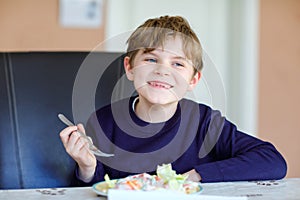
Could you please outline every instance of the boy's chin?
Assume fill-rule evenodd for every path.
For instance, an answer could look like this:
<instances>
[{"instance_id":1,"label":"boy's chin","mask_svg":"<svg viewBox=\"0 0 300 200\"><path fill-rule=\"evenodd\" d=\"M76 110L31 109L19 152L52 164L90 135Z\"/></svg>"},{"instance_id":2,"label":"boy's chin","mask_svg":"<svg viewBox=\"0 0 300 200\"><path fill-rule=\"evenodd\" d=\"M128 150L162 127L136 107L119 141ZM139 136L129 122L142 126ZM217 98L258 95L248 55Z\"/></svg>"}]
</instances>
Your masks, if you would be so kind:
<instances>
[{"instance_id":1,"label":"boy's chin","mask_svg":"<svg viewBox=\"0 0 300 200\"><path fill-rule=\"evenodd\" d=\"M156 105L161 105L161 106L170 104L177 103L180 99L173 97L174 96L170 97L161 96L155 95L157 96L152 95L144 98L151 104Z\"/></svg>"}]
</instances>

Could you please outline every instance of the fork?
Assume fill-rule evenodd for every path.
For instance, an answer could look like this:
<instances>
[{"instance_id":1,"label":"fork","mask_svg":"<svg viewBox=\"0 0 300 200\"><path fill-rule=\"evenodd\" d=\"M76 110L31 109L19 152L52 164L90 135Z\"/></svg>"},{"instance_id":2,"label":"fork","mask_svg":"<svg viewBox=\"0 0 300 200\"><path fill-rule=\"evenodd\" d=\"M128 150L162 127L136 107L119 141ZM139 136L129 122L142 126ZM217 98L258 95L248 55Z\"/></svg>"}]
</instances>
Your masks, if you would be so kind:
<instances>
[{"instance_id":1,"label":"fork","mask_svg":"<svg viewBox=\"0 0 300 200\"><path fill-rule=\"evenodd\" d=\"M95 155L103 157L110 157L115 155L113 154L111 154L105 153L98 149L93 143L91 137L89 137L85 134L80 131L76 131L80 134L81 137L85 138L88 142L89 146L89 150ZM58 114L58 118L65 124L68 126L74 126L74 123L73 123L62 114Z\"/></svg>"}]
</instances>

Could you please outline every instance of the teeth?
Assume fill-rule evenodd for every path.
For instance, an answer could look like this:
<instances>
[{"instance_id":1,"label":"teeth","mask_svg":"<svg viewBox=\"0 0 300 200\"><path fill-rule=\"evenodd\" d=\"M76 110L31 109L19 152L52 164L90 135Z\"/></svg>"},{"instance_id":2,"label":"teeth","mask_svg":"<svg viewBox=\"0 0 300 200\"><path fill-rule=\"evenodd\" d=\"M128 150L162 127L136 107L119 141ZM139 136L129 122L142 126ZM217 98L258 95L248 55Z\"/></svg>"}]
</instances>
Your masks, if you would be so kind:
<instances>
[{"instance_id":1,"label":"teeth","mask_svg":"<svg viewBox=\"0 0 300 200\"><path fill-rule=\"evenodd\" d=\"M170 89L172 87L169 85L157 82L149 82L150 85L156 87L167 89Z\"/></svg>"}]
</instances>

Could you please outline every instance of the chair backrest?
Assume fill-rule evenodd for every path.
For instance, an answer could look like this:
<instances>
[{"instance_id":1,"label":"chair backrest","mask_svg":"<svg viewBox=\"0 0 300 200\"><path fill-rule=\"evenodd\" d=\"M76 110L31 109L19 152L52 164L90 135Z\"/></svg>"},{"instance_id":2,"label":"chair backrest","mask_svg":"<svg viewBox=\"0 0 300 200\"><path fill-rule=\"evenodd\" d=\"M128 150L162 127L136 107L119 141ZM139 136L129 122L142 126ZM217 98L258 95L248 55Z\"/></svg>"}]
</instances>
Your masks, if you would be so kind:
<instances>
[{"instance_id":1,"label":"chair backrest","mask_svg":"<svg viewBox=\"0 0 300 200\"><path fill-rule=\"evenodd\" d=\"M78 71L85 59L90 54L87 52L30 52L26 53L0 53L0 146L0 189L59 187L66 187L70 186L74 171L75 163L67 154L59 138L59 132L66 126L57 119L57 113L63 113L72 119L72 93L75 79ZM99 83L96 96L96 109L111 102L111 94L115 83L124 73L122 65L122 58L121 53L111 53L97 52L92 62L102 67L101 63L106 63L114 60L105 72L105 76L101 80L106 84Z\"/></svg>"}]
</instances>

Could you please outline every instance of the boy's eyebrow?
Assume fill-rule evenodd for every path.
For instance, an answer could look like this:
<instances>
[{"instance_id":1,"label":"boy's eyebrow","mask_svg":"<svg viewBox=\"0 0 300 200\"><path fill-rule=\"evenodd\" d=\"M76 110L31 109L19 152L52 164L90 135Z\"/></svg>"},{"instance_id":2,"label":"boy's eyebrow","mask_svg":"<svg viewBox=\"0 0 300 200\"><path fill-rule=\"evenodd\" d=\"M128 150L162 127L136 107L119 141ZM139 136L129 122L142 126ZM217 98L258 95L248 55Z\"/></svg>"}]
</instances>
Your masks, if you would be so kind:
<instances>
[{"instance_id":1,"label":"boy's eyebrow","mask_svg":"<svg viewBox=\"0 0 300 200\"><path fill-rule=\"evenodd\" d=\"M185 58L180 56L176 56L172 58L177 59L178 59L186 61L189 61Z\"/></svg>"},{"instance_id":2,"label":"boy's eyebrow","mask_svg":"<svg viewBox=\"0 0 300 200\"><path fill-rule=\"evenodd\" d=\"M176 56L172 58L174 59L178 59L186 61L187 61L189 60L181 56ZM158 56L159 55L153 52L145 52L142 54L150 54L154 56Z\"/></svg>"},{"instance_id":3,"label":"boy's eyebrow","mask_svg":"<svg viewBox=\"0 0 300 200\"><path fill-rule=\"evenodd\" d=\"M156 54L151 51L152 52L149 51L147 52L143 52L144 55L151 54L149 55L157 56L157 54Z\"/></svg>"}]
</instances>

